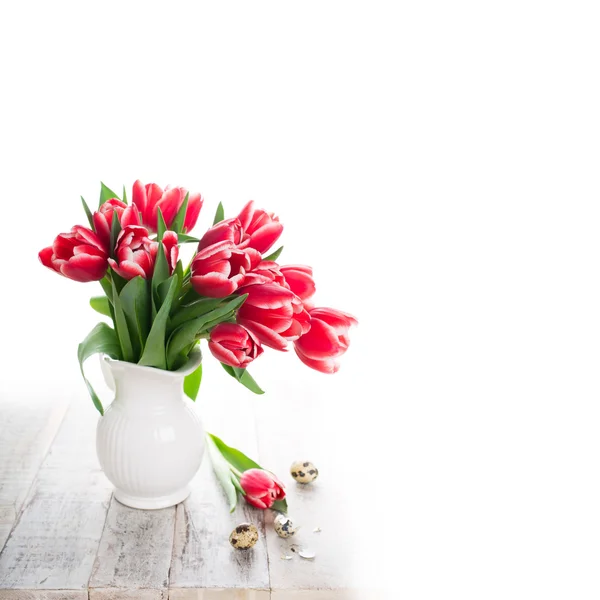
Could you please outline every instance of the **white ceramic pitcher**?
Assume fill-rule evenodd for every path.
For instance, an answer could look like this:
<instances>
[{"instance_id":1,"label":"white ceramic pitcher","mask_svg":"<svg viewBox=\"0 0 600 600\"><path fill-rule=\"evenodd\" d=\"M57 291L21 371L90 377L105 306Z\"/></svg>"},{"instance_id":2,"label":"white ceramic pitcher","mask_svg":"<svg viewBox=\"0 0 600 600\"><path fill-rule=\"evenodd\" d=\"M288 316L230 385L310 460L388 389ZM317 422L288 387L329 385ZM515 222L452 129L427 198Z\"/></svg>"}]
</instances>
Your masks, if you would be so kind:
<instances>
[{"instance_id":1,"label":"white ceramic pitcher","mask_svg":"<svg viewBox=\"0 0 600 600\"><path fill-rule=\"evenodd\" d=\"M117 500L128 506L141 509L158 509L174 505L184 500L190 494L189 483L200 467L205 448L203 427L191 401L183 394L183 379L200 365L202 357L199 349L190 353L190 360L180 369L172 372L111 359L105 355L101 357L102 370L108 386L115 391L115 398L97 424L97 453L102 469L115 488L114 494Z\"/></svg>"}]
</instances>

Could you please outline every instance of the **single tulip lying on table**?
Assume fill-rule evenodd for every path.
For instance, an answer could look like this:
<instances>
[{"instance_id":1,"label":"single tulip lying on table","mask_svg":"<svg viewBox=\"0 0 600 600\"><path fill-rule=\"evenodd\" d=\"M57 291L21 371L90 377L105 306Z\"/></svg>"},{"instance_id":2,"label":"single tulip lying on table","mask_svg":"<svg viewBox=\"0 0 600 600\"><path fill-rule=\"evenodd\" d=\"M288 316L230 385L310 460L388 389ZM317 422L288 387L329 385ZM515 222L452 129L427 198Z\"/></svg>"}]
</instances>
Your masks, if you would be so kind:
<instances>
[{"instance_id":1,"label":"single tulip lying on table","mask_svg":"<svg viewBox=\"0 0 600 600\"><path fill-rule=\"evenodd\" d=\"M287 507L285 489L283 485L274 474L264 469L237 449L229 447L219 438L211 434L207 434L208 447L213 469L226 495L231 513L236 508L238 491L250 505L263 510L269 508L282 512L287 512Z\"/></svg>"},{"instance_id":2,"label":"single tulip lying on table","mask_svg":"<svg viewBox=\"0 0 600 600\"><path fill-rule=\"evenodd\" d=\"M277 261L284 247L271 251L284 229L276 216L256 207L253 201L248 202L236 217L226 219L220 203L212 225L199 239L190 235L199 217L205 199L180 187L162 187L137 181L133 185L130 205L124 187L122 198L102 183L99 204L94 213L82 199L89 226L75 225L69 232L59 234L52 244L38 253L42 264L62 276L80 282L99 281L104 294L90 299L91 306L113 323L100 322L77 348L81 372L96 408L103 415L103 406L82 369L86 359L99 352L118 360L172 372L187 363L190 353L203 339L208 341L208 348L229 375L256 394L264 393L246 369L267 347L285 352L291 342L302 363L325 374L338 371L340 357L349 349L348 329L358 321L346 312L314 305L315 287L312 268L304 265L280 265ZM214 467L232 507L239 491L249 503L259 508L284 508L285 491L275 476L210 434L208 446ZM202 365L185 378L184 392L195 401L202 377ZM196 251L185 269L178 255L182 244L195 244Z\"/></svg>"}]
</instances>

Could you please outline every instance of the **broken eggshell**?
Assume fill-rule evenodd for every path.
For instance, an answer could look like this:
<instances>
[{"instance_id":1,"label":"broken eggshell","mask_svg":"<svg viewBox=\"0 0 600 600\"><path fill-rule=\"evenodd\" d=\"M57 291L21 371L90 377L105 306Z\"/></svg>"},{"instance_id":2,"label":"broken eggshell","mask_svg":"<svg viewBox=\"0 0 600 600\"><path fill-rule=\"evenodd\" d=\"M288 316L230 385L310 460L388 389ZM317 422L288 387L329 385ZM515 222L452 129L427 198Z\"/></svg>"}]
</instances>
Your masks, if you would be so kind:
<instances>
[{"instance_id":1,"label":"broken eggshell","mask_svg":"<svg viewBox=\"0 0 600 600\"><path fill-rule=\"evenodd\" d=\"M274 520L274 528L278 536L282 538L287 538L294 535L298 528L295 527L291 519L282 513L278 513Z\"/></svg>"},{"instance_id":2,"label":"broken eggshell","mask_svg":"<svg viewBox=\"0 0 600 600\"><path fill-rule=\"evenodd\" d=\"M250 523L242 523L235 528L231 533L229 539L231 545L237 549L247 549L251 548L255 545L259 538L258 531L255 525Z\"/></svg>"},{"instance_id":3,"label":"broken eggshell","mask_svg":"<svg viewBox=\"0 0 600 600\"><path fill-rule=\"evenodd\" d=\"M298 483L305 484L311 483L313 481L318 477L319 472L312 462L308 461L295 461L290 468L290 472L292 476Z\"/></svg>"},{"instance_id":4,"label":"broken eggshell","mask_svg":"<svg viewBox=\"0 0 600 600\"><path fill-rule=\"evenodd\" d=\"M317 554L313 550L308 548L304 548L294 544L291 548L292 552L297 553L300 557L304 559L311 560L315 558Z\"/></svg>"}]
</instances>

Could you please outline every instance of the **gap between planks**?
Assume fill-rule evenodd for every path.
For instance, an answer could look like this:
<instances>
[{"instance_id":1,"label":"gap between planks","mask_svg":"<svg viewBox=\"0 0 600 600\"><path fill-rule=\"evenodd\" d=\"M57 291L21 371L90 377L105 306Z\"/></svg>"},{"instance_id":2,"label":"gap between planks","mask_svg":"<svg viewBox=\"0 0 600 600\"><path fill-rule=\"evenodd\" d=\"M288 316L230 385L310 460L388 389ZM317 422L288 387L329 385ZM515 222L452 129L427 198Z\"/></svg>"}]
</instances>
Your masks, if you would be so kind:
<instances>
[{"instance_id":1,"label":"gap between planks","mask_svg":"<svg viewBox=\"0 0 600 600\"><path fill-rule=\"evenodd\" d=\"M70 401L62 396L56 400L52 398L40 406L40 401L23 403L22 399L13 402L7 401L1 402L5 419L4 424L8 431L1 429L0 447L5 444L11 448L0 455L0 555L18 522L30 496L39 471L50 449L68 409ZM4 440L4 435L8 436L8 441ZM10 474L15 471L11 479Z\"/></svg>"}]
</instances>

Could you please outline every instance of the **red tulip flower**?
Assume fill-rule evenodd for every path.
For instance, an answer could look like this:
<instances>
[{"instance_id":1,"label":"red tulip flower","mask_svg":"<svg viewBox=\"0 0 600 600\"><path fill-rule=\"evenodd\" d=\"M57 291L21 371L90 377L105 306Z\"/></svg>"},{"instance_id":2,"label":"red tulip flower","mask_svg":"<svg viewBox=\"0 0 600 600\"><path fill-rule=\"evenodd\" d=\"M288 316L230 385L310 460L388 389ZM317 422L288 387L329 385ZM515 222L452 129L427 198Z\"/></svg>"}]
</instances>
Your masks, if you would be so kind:
<instances>
[{"instance_id":1,"label":"red tulip flower","mask_svg":"<svg viewBox=\"0 0 600 600\"><path fill-rule=\"evenodd\" d=\"M312 298L316 291L315 284L312 276L313 272L311 267L303 265L286 265L279 268L289 288L302 300L304 305L307 309L313 306Z\"/></svg>"},{"instance_id":2,"label":"red tulip flower","mask_svg":"<svg viewBox=\"0 0 600 600\"><path fill-rule=\"evenodd\" d=\"M108 255L103 242L94 232L84 226L74 226L70 233L59 234L51 247L45 248L39 252L39 258L43 265L70 279L81 282L97 281L103 278L108 266Z\"/></svg>"},{"instance_id":3,"label":"red tulip flower","mask_svg":"<svg viewBox=\"0 0 600 600\"><path fill-rule=\"evenodd\" d=\"M141 213L143 224L152 232L156 232L158 225L158 208L160 208L167 228L171 227L174 220L185 199L187 192L185 188L167 186L164 191L161 187L154 183L145 185L138 180L133 184L132 199L133 203ZM204 201L201 195L198 193L189 195L186 213L182 229L183 233L189 232L195 225Z\"/></svg>"},{"instance_id":4,"label":"red tulip flower","mask_svg":"<svg viewBox=\"0 0 600 600\"><path fill-rule=\"evenodd\" d=\"M245 368L256 358L262 354L263 350L258 339L250 332L238 324L232 323L220 323L211 331L209 344L209 348L212 354L221 362L232 367Z\"/></svg>"},{"instance_id":5,"label":"red tulip flower","mask_svg":"<svg viewBox=\"0 0 600 600\"><path fill-rule=\"evenodd\" d=\"M246 247L253 248L262 254L271 248L280 236L283 230L283 226L278 219L273 213L267 213L261 209L254 209L254 201L249 201L243 208L238 217L242 227L243 235L241 243L241 247Z\"/></svg>"},{"instance_id":6,"label":"red tulip flower","mask_svg":"<svg viewBox=\"0 0 600 600\"><path fill-rule=\"evenodd\" d=\"M238 289L243 283L246 273L253 267L251 256L245 251L239 249L228 241L222 241L211 245L199 251L194 258L191 265L191 284L195 291L200 295L217 298L226 297Z\"/></svg>"},{"instance_id":7,"label":"red tulip flower","mask_svg":"<svg viewBox=\"0 0 600 600\"><path fill-rule=\"evenodd\" d=\"M131 225L141 225L139 213L135 206L129 206L117 198L113 198L102 204L98 210L93 216L93 222L96 233L104 243L107 250L110 252L110 235L113 213L116 212L122 228Z\"/></svg>"},{"instance_id":8,"label":"red tulip flower","mask_svg":"<svg viewBox=\"0 0 600 600\"><path fill-rule=\"evenodd\" d=\"M158 249L158 242L152 241L146 228L139 226L126 226L118 236L115 252L116 260L109 259L109 263L112 269L125 279L129 280L139 275L145 279L151 278L154 270L154 266ZM178 240L176 232L166 231L162 241L166 256L170 274L172 274L178 259Z\"/></svg>"},{"instance_id":9,"label":"red tulip flower","mask_svg":"<svg viewBox=\"0 0 600 600\"><path fill-rule=\"evenodd\" d=\"M256 285L244 286L239 293L247 293L248 297L238 311L237 321L256 336L263 344L278 350L285 350L289 341L298 339L302 335L307 333L310 328L310 316L304 308L301 301L292 291L272 283L267 283Z\"/></svg>"},{"instance_id":10,"label":"red tulip flower","mask_svg":"<svg viewBox=\"0 0 600 600\"><path fill-rule=\"evenodd\" d=\"M271 473L261 469L254 468L246 471L241 475L240 484L246 495L245 496L246 501L253 506L260 509L266 509L271 507L275 501L285 499L285 492L283 484Z\"/></svg>"},{"instance_id":11,"label":"red tulip flower","mask_svg":"<svg viewBox=\"0 0 600 600\"><path fill-rule=\"evenodd\" d=\"M349 346L348 330L353 325L357 325L357 320L352 316L341 311L329 308L316 308L309 311L311 322L310 330L294 342L295 350L302 362L308 366L323 373L336 373L340 368L338 358L345 353Z\"/></svg>"}]
</instances>

